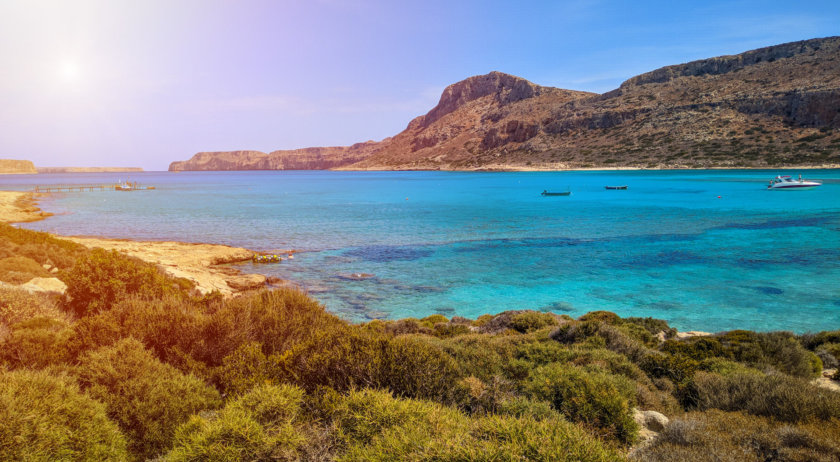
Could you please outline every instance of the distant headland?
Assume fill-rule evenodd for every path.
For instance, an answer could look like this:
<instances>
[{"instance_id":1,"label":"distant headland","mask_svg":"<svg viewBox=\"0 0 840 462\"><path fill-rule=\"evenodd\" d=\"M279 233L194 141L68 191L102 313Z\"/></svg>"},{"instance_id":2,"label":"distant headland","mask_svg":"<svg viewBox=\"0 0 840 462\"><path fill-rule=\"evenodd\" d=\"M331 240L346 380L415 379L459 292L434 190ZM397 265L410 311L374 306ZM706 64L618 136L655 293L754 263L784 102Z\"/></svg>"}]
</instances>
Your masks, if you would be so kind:
<instances>
[{"instance_id":1,"label":"distant headland","mask_svg":"<svg viewBox=\"0 0 840 462\"><path fill-rule=\"evenodd\" d=\"M186 161L172 162L169 171L202 170L276 170L299 169L393 170L549 170L635 168L644 169L693 168L840 167L840 36L780 44L729 56L716 57L662 68L627 79L619 88L600 94L539 86L524 79L499 72L471 77L446 87L436 107L411 121L403 132L379 142L369 141L346 147L310 148L266 153L257 151L201 152Z\"/></svg>"},{"instance_id":2,"label":"distant headland","mask_svg":"<svg viewBox=\"0 0 840 462\"><path fill-rule=\"evenodd\" d=\"M143 169L138 167L36 167L31 160L0 159L0 174L36 174L40 173L44 174L53 173L103 173L136 172L143 172Z\"/></svg>"}]
</instances>

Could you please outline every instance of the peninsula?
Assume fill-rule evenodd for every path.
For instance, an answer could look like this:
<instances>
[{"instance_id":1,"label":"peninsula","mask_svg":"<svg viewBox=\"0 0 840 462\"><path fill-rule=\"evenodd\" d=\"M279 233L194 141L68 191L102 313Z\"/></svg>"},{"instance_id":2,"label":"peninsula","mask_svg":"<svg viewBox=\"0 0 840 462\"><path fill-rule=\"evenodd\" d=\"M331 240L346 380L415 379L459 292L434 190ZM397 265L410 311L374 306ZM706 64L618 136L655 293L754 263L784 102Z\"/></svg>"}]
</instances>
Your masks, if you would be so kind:
<instances>
[{"instance_id":1,"label":"peninsula","mask_svg":"<svg viewBox=\"0 0 840 462\"><path fill-rule=\"evenodd\" d=\"M203 152L186 161L173 162L168 170L271 170L294 169L399 170L539 170L633 168L644 169L697 168L840 167L840 36L782 44L750 51L660 68L628 79L617 89L599 94L541 86L515 76L497 72L472 77L446 87L436 107L411 121L403 132L381 141L360 143L347 147L313 148L265 153L255 151Z\"/></svg>"}]
</instances>

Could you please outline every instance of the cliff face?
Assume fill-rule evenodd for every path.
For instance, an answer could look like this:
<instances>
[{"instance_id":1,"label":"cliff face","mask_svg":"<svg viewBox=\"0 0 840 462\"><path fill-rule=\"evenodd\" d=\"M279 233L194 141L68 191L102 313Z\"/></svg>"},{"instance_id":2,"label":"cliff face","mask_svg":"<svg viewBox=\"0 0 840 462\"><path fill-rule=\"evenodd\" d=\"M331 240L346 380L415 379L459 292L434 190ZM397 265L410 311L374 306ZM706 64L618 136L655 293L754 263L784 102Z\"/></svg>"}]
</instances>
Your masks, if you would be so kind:
<instances>
[{"instance_id":1,"label":"cliff face","mask_svg":"<svg viewBox=\"0 0 840 462\"><path fill-rule=\"evenodd\" d=\"M204 152L197 153L189 160L170 163L169 171L216 170L318 170L335 168L351 164L362 160L372 153L378 143L370 142L358 143L348 147L321 147L292 150L277 150L268 154L258 151Z\"/></svg>"},{"instance_id":2,"label":"cliff face","mask_svg":"<svg viewBox=\"0 0 840 462\"><path fill-rule=\"evenodd\" d=\"M782 44L743 53L669 66L628 79L619 88L601 95L539 86L520 78L497 72L470 78L447 87L435 108L410 122L404 131L379 143L369 142L349 147L313 148L267 154L200 153L188 162L174 162L169 169L237 169L315 168L364 169L545 169L622 167L667 168L810 166L840 165L840 36Z\"/></svg>"},{"instance_id":3,"label":"cliff face","mask_svg":"<svg viewBox=\"0 0 840 462\"><path fill-rule=\"evenodd\" d=\"M24 160L0 159L0 174L31 174L38 173L32 161Z\"/></svg>"}]
</instances>

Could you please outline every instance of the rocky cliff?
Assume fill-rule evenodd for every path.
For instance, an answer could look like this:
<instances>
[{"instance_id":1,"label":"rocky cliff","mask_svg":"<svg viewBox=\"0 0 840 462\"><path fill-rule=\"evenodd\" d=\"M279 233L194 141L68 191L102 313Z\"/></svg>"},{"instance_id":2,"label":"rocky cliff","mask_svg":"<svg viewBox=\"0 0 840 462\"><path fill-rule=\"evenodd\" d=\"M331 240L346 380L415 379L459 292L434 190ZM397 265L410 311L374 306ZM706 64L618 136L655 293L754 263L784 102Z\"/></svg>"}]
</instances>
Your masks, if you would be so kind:
<instances>
[{"instance_id":1,"label":"rocky cliff","mask_svg":"<svg viewBox=\"0 0 840 462\"><path fill-rule=\"evenodd\" d=\"M260 154L258 159L239 154L226 161L232 153L202 153L185 163L174 163L170 170L200 166L259 165L253 168L328 168L351 169L545 169L626 167L643 168L768 167L784 166L840 166L840 36L782 44L742 53L669 66L628 79L618 88L602 95L540 86L514 76L496 72L470 78L447 87L437 105L426 114L412 120L404 131L379 143L369 142L344 148L316 148Z\"/></svg>"},{"instance_id":2,"label":"rocky cliff","mask_svg":"<svg viewBox=\"0 0 840 462\"><path fill-rule=\"evenodd\" d=\"M258 151L199 152L187 161L181 161L170 163L169 171L216 170L317 170L337 168L361 161L372 153L379 144L369 141L364 143L358 143L348 147L320 147L291 150L277 150L268 154Z\"/></svg>"},{"instance_id":3,"label":"rocky cliff","mask_svg":"<svg viewBox=\"0 0 840 462\"><path fill-rule=\"evenodd\" d=\"M0 159L0 174L31 174L38 173L32 161L24 160Z\"/></svg>"}]
</instances>

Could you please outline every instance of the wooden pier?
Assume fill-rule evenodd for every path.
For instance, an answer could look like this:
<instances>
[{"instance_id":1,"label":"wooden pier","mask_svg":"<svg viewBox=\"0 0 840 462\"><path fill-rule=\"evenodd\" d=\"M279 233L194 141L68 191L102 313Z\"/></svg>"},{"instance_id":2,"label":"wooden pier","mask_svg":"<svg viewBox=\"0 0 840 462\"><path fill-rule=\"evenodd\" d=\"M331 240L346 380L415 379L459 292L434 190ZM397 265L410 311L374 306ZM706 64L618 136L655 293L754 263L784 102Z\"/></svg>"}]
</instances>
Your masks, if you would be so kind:
<instances>
[{"instance_id":1,"label":"wooden pier","mask_svg":"<svg viewBox=\"0 0 840 462\"><path fill-rule=\"evenodd\" d=\"M146 190L154 190L155 186L147 186L141 185L135 182L126 182L124 183L94 184L78 184L56 185L39 185L34 187L33 192L38 193L78 192L91 191L101 191L108 190L123 191Z\"/></svg>"}]
</instances>

